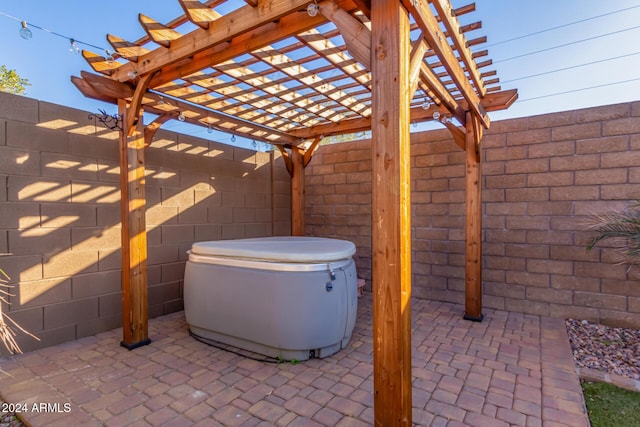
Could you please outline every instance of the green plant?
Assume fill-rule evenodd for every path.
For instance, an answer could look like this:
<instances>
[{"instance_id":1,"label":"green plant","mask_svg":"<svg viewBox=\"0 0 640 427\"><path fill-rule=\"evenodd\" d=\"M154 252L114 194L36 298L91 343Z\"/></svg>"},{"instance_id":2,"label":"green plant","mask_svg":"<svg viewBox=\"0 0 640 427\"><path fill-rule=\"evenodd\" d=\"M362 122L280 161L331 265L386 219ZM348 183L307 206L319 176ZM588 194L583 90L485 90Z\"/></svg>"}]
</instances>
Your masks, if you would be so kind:
<instances>
[{"instance_id":1,"label":"green plant","mask_svg":"<svg viewBox=\"0 0 640 427\"><path fill-rule=\"evenodd\" d=\"M15 296L8 291L13 287L7 284L10 279L4 271L0 268L0 339L10 354L22 353L22 351L15 339L19 331L26 334L39 341L39 338L27 331L7 315L7 314L2 311L3 303L9 305L8 297Z\"/></svg>"},{"instance_id":2,"label":"green plant","mask_svg":"<svg viewBox=\"0 0 640 427\"><path fill-rule=\"evenodd\" d=\"M0 91L6 92L19 95L24 95L25 93L26 87L31 85L27 79L23 78L14 70L10 70L4 65L0 65Z\"/></svg>"},{"instance_id":3,"label":"green plant","mask_svg":"<svg viewBox=\"0 0 640 427\"><path fill-rule=\"evenodd\" d=\"M640 426L640 393L627 390L618 387L611 384L595 382L582 382L582 386L584 393L584 397L592 427Z\"/></svg>"},{"instance_id":4,"label":"green plant","mask_svg":"<svg viewBox=\"0 0 640 427\"><path fill-rule=\"evenodd\" d=\"M621 263L634 264L640 263L640 201L635 201L625 208L620 210L598 215L592 215L590 227L597 234L588 241L586 247L588 251L592 249L602 240L613 239L613 245L619 253Z\"/></svg>"}]
</instances>

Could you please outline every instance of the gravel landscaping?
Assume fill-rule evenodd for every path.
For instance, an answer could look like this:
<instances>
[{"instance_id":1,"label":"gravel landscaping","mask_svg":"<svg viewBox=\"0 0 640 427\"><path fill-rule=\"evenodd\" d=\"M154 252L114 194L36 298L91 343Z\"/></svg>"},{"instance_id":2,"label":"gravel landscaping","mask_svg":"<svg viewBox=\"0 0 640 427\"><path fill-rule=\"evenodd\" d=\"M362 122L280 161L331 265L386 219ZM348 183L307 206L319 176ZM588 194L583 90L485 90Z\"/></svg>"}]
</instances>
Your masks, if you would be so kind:
<instances>
[{"instance_id":1,"label":"gravel landscaping","mask_svg":"<svg viewBox=\"0 0 640 427\"><path fill-rule=\"evenodd\" d=\"M582 368L587 368L640 380L640 330L627 328L616 328L590 323L584 320L567 319L566 325L576 366Z\"/></svg>"}]
</instances>

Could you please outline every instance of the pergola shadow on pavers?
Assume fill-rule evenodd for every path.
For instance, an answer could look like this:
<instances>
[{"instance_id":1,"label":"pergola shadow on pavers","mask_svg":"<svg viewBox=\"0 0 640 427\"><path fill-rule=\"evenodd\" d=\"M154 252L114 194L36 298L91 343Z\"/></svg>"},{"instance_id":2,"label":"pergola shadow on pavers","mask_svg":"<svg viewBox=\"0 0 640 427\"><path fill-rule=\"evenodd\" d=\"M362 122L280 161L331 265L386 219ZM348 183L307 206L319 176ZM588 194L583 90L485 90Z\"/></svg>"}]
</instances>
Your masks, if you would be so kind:
<instances>
[{"instance_id":1,"label":"pergola shadow on pavers","mask_svg":"<svg viewBox=\"0 0 640 427\"><path fill-rule=\"evenodd\" d=\"M518 98L515 90L500 91L485 50L476 49L486 38L467 39L465 34L482 27L478 21L462 25L458 18L476 9L472 4L454 10L448 0L229 0L178 0L185 14L164 25L141 13L138 20L147 35L133 43L111 34L106 37L116 52L82 53L97 74L85 72L71 80L86 96L118 104L120 123L120 165L122 241L123 345L130 349L148 344L144 167L144 147L149 145L157 129L168 120L175 119L274 144L281 152L292 178L292 235L304 235L304 169L324 136L371 129L373 153L372 234L374 310L375 422L380 425L411 424L411 317L410 312L411 278L409 123L437 119L451 131L454 142L466 152L466 319L482 321L480 148L483 132L491 124L487 112L507 108ZM142 111L156 115L152 122L144 126Z\"/></svg>"},{"instance_id":2,"label":"pergola shadow on pavers","mask_svg":"<svg viewBox=\"0 0 640 427\"><path fill-rule=\"evenodd\" d=\"M153 319L149 323L151 344L131 352L119 346L120 329L16 356L3 362L3 368L9 375L0 376L0 393L6 401L23 403L30 409L34 403L45 402L61 408L59 413L27 411L21 414L30 425L65 426L71 425L96 426L150 425L177 426L195 425L288 426L368 426L374 424L373 401L374 380L373 374L372 296L368 293L360 301L357 321L351 342L346 349L326 359L313 359L297 365L260 362L209 346L191 338L182 312ZM472 426L589 426L588 419L563 320L487 309L483 323L468 322L460 318L461 307L453 304L413 299L412 413L414 426Z\"/></svg>"}]
</instances>

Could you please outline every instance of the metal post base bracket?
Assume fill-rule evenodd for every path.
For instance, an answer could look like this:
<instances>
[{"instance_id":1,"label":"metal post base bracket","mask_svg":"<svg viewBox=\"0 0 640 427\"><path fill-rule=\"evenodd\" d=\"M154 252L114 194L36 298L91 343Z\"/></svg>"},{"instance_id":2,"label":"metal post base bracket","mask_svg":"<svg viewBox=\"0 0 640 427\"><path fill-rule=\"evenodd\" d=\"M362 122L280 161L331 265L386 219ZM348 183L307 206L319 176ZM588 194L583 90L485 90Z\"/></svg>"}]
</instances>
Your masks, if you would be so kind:
<instances>
[{"instance_id":1,"label":"metal post base bracket","mask_svg":"<svg viewBox=\"0 0 640 427\"><path fill-rule=\"evenodd\" d=\"M467 320L477 322L482 322L483 318L484 320L484 315L482 314L481 313L479 317L465 314L463 317L464 320Z\"/></svg>"},{"instance_id":2,"label":"metal post base bracket","mask_svg":"<svg viewBox=\"0 0 640 427\"><path fill-rule=\"evenodd\" d=\"M147 339L140 341L136 343L128 344L123 341L121 341L120 345L125 348L131 351L137 348L147 345L151 343L151 341L148 337Z\"/></svg>"}]
</instances>

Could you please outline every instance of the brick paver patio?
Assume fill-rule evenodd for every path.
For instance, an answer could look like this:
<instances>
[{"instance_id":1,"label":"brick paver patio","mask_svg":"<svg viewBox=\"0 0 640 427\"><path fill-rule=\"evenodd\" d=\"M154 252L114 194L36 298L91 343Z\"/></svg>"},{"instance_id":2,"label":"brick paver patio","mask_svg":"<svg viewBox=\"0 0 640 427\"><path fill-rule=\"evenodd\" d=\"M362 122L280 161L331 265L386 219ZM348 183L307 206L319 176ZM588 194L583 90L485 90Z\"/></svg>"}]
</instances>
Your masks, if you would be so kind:
<instances>
[{"instance_id":1,"label":"brick paver patio","mask_svg":"<svg viewBox=\"0 0 640 427\"><path fill-rule=\"evenodd\" d=\"M0 393L6 401L25 405L28 410L21 416L33 426L278 426L369 426L373 424L372 321L371 294L359 300L358 320L348 348L329 358L309 360L300 364L272 364L248 359L201 343L189 336L182 312L150 320L151 344L130 352L120 346L121 329L9 358L0 359L0 367L12 377L0 373ZM416 299L413 303L413 422L420 426L589 426L579 380L574 367L563 320L487 309L483 323L463 321L462 306ZM41 412L33 412L33 403L50 405Z\"/></svg>"}]
</instances>

